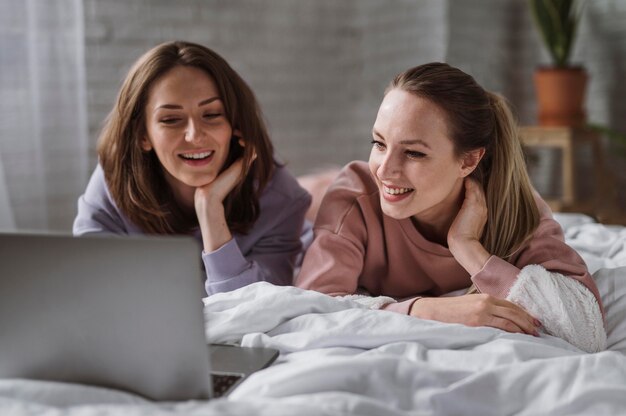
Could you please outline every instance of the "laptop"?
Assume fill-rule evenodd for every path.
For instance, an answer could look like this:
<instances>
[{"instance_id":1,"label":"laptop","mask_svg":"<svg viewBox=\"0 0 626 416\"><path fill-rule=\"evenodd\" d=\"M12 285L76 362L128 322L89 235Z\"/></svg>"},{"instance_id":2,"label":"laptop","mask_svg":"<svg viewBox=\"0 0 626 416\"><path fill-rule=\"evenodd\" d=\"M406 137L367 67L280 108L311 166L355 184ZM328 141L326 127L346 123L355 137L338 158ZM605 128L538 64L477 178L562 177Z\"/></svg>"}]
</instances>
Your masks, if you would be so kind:
<instances>
[{"instance_id":1,"label":"laptop","mask_svg":"<svg viewBox=\"0 0 626 416\"><path fill-rule=\"evenodd\" d=\"M205 295L199 243L192 237L135 237L108 235L73 237L68 235L25 233L0 233L0 378L23 378L89 384L127 391L158 401L200 400L227 395L250 374L271 364L278 354L277 350L226 345L207 345L202 299Z\"/></svg>"}]
</instances>

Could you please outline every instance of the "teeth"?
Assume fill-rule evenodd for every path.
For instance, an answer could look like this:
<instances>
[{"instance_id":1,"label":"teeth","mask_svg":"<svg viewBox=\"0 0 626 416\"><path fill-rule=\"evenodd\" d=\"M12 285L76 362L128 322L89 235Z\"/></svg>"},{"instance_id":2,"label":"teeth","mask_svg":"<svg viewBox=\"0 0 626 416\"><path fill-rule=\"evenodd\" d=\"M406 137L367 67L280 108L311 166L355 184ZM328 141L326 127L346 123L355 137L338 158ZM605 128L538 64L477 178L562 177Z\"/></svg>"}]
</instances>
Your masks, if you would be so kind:
<instances>
[{"instance_id":1,"label":"teeth","mask_svg":"<svg viewBox=\"0 0 626 416\"><path fill-rule=\"evenodd\" d=\"M413 190L410 188L390 188L386 186L383 185L384 192L388 194L394 195L398 195L406 193Z\"/></svg>"},{"instance_id":2,"label":"teeth","mask_svg":"<svg viewBox=\"0 0 626 416\"><path fill-rule=\"evenodd\" d=\"M209 156L214 152L211 151L207 151L209 152L195 153L191 153L181 154L182 157L186 159L203 159Z\"/></svg>"}]
</instances>

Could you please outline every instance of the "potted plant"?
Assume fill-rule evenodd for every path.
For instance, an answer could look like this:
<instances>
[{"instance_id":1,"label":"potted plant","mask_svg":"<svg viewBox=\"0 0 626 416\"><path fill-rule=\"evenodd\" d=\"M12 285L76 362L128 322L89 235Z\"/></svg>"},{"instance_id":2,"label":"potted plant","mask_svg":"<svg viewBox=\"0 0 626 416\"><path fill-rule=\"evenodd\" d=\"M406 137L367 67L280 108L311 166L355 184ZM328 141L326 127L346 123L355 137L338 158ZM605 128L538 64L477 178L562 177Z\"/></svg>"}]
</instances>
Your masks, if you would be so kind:
<instances>
[{"instance_id":1,"label":"potted plant","mask_svg":"<svg viewBox=\"0 0 626 416\"><path fill-rule=\"evenodd\" d=\"M576 37L580 17L581 5L579 0L529 0L533 16L546 47L552 59L552 65L538 67L535 71L534 79L538 103L538 121L541 126L583 126L587 122L584 107L585 91L588 78L586 71L582 66L570 64L570 57Z\"/></svg>"}]
</instances>

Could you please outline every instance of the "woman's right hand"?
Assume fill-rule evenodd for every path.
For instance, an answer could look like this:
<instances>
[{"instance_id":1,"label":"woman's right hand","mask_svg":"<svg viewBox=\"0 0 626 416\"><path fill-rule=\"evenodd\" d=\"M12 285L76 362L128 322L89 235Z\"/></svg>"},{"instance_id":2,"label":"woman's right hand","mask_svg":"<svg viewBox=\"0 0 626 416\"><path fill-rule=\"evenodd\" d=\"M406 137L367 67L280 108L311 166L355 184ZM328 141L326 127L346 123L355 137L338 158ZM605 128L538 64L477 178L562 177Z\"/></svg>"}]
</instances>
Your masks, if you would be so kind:
<instances>
[{"instance_id":1,"label":"woman's right hand","mask_svg":"<svg viewBox=\"0 0 626 416\"><path fill-rule=\"evenodd\" d=\"M537 329L541 326L540 322L519 306L509 301L497 298L487 294L471 294L462 296L448 297L420 298L413 303L410 310L410 315L420 318L450 323L458 323L473 327L485 326L497 328L512 333L523 333L538 336Z\"/></svg>"},{"instance_id":2,"label":"woman's right hand","mask_svg":"<svg viewBox=\"0 0 626 416\"><path fill-rule=\"evenodd\" d=\"M224 200L242 180L241 176L244 169L244 165L243 158L239 158L233 162L230 166L220 173L214 181L206 185L196 188L194 198L194 204L202 235L203 240L204 252L210 252L215 251L232 239L232 235L227 224L223 202ZM254 150L253 155L249 163L249 168L257 156ZM239 145L244 147L245 143L240 139Z\"/></svg>"},{"instance_id":3,"label":"woman's right hand","mask_svg":"<svg viewBox=\"0 0 626 416\"><path fill-rule=\"evenodd\" d=\"M218 175L216 179L209 184L196 188L195 195L195 207L198 214L206 210L208 206L212 207L218 204L222 204L227 195L233 190L240 181L240 177L243 170L243 160L240 158L235 161L226 169Z\"/></svg>"},{"instance_id":4,"label":"woman's right hand","mask_svg":"<svg viewBox=\"0 0 626 416\"><path fill-rule=\"evenodd\" d=\"M241 173L243 169L243 163L242 159L238 159L218 176L214 181L204 186L196 188L194 198L196 212L202 235L204 251L208 253L215 251L232 239L232 235L227 224L223 202L226 197L236 186L240 180Z\"/></svg>"},{"instance_id":5,"label":"woman's right hand","mask_svg":"<svg viewBox=\"0 0 626 416\"><path fill-rule=\"evenodd\" d=\"M225 199L242 180L241 176L244 169L243 156L236 160L227 168L222 172L210 183L200 187L196 188L195 197L195 204L196 212L200 215L208 209L212 209L217 205L221 205ZM253 150L253 154L248 165L249 169L257 157L256 151ZM239 138L238 145L244 148L246 145L243 139Z\"/></svg>"}]
</instances>

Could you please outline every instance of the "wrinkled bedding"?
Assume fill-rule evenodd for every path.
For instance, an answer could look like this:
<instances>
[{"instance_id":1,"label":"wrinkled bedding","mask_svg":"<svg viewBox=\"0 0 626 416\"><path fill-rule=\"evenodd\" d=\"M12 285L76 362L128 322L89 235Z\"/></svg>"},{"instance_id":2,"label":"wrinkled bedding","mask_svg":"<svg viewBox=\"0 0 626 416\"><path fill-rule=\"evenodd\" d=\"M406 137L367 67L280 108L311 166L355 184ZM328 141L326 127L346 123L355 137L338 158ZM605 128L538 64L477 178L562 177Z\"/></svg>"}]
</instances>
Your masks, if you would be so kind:
<instances>
[{"instance_id":1,"label":"wrinkled bedding","mask_svg":"<svg viewBox=\"0 0 626 416\"><path fill-rule=\"evenodd\" d=\"M152 403L131 394L96 387L28 380L0 380L0 414L83 415L129 414L134 415L399 415L471 414L490 415L519 414L566 414L570 415L621 414L626 408L626 227L605 227L582 215L561 214L556 217L564 227L567 241L582 255L594 276L605 305L608 335L608 350L594 354L586 354L561 339L544 334L540 337L509 333L491 328L475 328L416 319L391 312L371 310L359 303L346 299L338 299L292 287L277 287L264 283L257 283L232 292L215 295L204 300L208 342L238 342L245 346L268 346L280 350L280 357L272 366L253 375L226 399L172 403Z\"/></svg>"}]
</instances>

